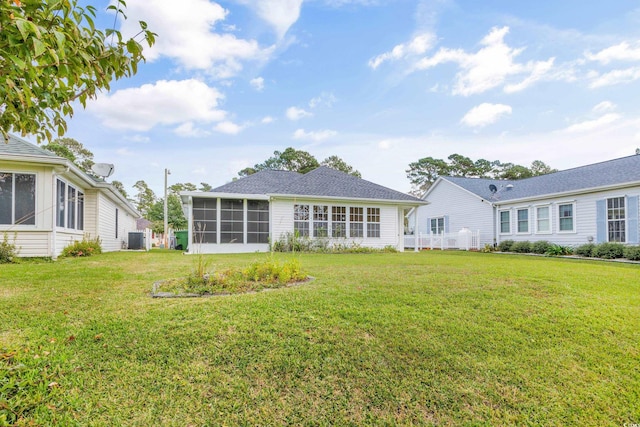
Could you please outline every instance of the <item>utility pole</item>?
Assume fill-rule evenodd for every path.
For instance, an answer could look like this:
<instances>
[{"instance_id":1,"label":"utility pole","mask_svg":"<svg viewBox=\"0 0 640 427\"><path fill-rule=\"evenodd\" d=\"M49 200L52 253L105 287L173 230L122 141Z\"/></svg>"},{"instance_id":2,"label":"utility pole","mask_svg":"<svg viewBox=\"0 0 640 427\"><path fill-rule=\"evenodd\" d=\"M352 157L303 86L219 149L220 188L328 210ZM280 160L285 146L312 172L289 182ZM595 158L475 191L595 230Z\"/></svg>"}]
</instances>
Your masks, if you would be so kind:
<instances>
[{"instance_id":1,"label":"utility pole","mask_svg":"<svg viewBox=\"0 0 640 427\"><path fill-rule=\"evenodd\" d=\"M171 173L169 169L165 168L164 179L164 231L163 235L164 245L165 249L169 248L168 229L168 195L167 178Z\"/></svg>"}]
</instances>

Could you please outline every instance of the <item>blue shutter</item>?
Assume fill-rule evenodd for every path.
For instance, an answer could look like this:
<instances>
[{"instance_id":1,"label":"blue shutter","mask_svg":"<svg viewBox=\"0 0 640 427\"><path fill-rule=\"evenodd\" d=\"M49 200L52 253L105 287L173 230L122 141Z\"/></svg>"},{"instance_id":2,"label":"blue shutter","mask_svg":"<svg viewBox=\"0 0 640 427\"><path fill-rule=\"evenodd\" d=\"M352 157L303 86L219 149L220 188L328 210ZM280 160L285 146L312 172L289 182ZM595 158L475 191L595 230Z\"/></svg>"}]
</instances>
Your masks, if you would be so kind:
<instances>
[{"instance_id":1,"label":"blue shutter","mask_svg":"<svg viewBox=\"0 0 640 427\"><path fill-rule=\"evenodd\" d=\"M431 234L431 231L430 218L426 218L426 223L427 225L426 230L426 234ZM424 231L423 232L424 234Z\"/></svg>"},{"instance_id":2,"label":"blue shutter","mask_svg":"<svg viewBox=\"0 0 640 427\"><path fill-rule=\"evenodd\" d=\"M607 230L606 223L607 213L606 200L596 200L596 224L597 228L596 243L602 243L607 241Z\"/></svg>"},{"instance_id":3,"label":"blue shutter","mask_svg":"<svg viewBox=\"0 0 640 427\"><path fill-rule=\"evenodd\" d=\"M628 196L626 201L627 217L627 242L633 244L638 244L639 240L639 235L638 237L639 229L638 216L639 200L638 196Z\"/></svg>"},{"instance_id":4,"label":"blue shutter","mask_svg":"<svg viewBox=\"0 0 640 427\"><path fill-rule=\"evenodd\" d=\"M446 215L444 217L444 234L449 233L449 217L450 216Z\"/></svg>"}]
</instances>

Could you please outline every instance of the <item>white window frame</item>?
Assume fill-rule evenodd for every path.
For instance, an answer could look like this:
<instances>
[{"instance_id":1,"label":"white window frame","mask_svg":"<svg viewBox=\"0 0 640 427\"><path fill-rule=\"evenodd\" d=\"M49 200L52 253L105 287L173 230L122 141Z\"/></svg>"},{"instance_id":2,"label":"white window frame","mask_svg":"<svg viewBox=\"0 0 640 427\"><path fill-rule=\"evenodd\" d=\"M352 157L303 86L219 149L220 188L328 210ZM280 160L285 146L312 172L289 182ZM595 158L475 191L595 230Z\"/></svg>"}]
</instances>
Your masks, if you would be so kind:
<instances>
[{"instance_id":1,"label":"white window frame","mask_svg":"<svg viewBox=\"0 0 640 427\"><path fill-rule=\"evenodd\" d=\"M515 217L515 230L516 234L524 235L531 234L531 210L529 206L525 207L516 207L514 210L516 214ZM527 211L527 219L526 221L527 227L526 231L520 231L520 223L519 212L522 211Z\"/></svg>"},{"instance_id":2,"label":"white window frame","mask_svg":"<svg viewBox=\"0 0 640 427\"><path fill-rule=\"evenodd\" d=\"M437 216L439 217L435 217L429 218L429 234L436 235L444 234L445 226L445 217L443 216ZM435 221L435 230L436 232L434 234L434 230L433 221ZM440 219L442 223L440 228ZM440 230L440 232L437 231Z\"/></svg>"},{"instance_id":3,"label":"white window frame","mask_svg":"<svg viewBox=\"0 0 640 427\"><path fill-rule=\"evenodd\" d=\"M38 221L37 215L38 209L38 199L37 195L38 189L38 174L31 171L26 171L24 172L20 171L0 170L0 173L12 175L12 188L11 207L10 211L11 217L11 223L0 224L0 228L10 227L11 229L18 228L36 228ZM34 201L33 224L22 222L16 223L16 175L29 175L33 176L34 190Z\"/></svg>"},{"instance_id":4,"label":"white window frame","mask_svg":"<svg viewBox=\"0 0 640 427\"><path fill-rule=\"evenodd\" d=\"M628 210L627 202L627 198L623 195L621 196L607 197L605 200L606 206L606 224L607 242L626 243L628 234L628 226L627 222L628 218L627 210ZM622 199L623 205L624 218L620 219L609 219L609 201L615 199ZM624 229L622 233L623 240L619 241L611 240L611 232L609 228L611 222L622 222L624 225Z\"/></svg>"},{"instance_id":5,"label":"white window frame","mask_svg":"<svg viewBox=\"0 0 640 427\"><path fill-rule=\"evenodd\" d=\"M556 202L555 205L555 210L557 217L556 230L558 234L575 234L577 229L576 224L577 219L576 200L572 201ZM572 226L573 226L572 230L561 230L561 223L562 223L560 215L560 206L572 205Z\"/></svg>"},{"instance_id":6,"label":"white window frame","mask_svg":"<svg viewBox=\"0 0 640 427\"><path fill-rule=\"evenodd\" d=\"M499 233L501 235L511 235L512 233L512 222L511 209L501 209L499 210L498 211L498 219L497 217ZM509 227L509 231L505 232L502 231L502 213L505 212L509 215L509 219L507 223Z\"/></svg>"},{"instance_id":7,"label":"white window frame","mask_svg":"<svg viewBox=\"0 0 640 427\"><path fill-rule=\"evenodd\" d=\"M552 234L552 210L550 204L546 204L544 205L538 205L534 206L535 222L535 234ZM539 209L545 209L546 207L548 215L546 219L548 222L548 230L540 230L539 225L539 219L540 221L539 213Z\"/></svg>"},{"instance_id":8,"label":"white window frame","mask_svg":"<svg viewBox=\"0 0 640 427\"><path fill-rule=\"evenodd\" d=\"M79 232L84 232L85 218L86 218L84 210L86 198L85 192L78 187L57 176L56 181L55 208L56 210L56 227L60 229L69 230ZM74 210L73 214L74 222L74 226L69 228L69 205L71 204ZM61 204L63 208L63 225L58 225L58 217L60 213L60 208ZM59 200L59 193L60 189L58 182L64 184L63 199ZM75 194L75 200L70 202L69 198L70 189L73 189ZM82 199L82 203L78 202ZM81 208L83 212L79 212ZM118 237L116 230L116 238Z\"/></svg>"}]
</instances>

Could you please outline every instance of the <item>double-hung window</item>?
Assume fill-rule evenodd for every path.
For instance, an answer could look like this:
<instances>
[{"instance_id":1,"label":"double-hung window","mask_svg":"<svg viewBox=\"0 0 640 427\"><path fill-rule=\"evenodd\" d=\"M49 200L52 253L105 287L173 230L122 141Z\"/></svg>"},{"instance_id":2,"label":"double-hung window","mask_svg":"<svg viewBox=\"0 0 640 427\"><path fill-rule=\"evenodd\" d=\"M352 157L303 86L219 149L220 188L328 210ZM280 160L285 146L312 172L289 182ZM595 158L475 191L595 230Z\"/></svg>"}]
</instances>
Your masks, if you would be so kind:
<instances>
[{"instance_id":1,"label":"double-hung window","mask_svg":"<svg viewBox=\"0 0 640 427\"><path fill-rule=\"evenodd\" d=\"M611 242L618 242L622 243L626 242L626 228L625 197L607 198L607 219L608 241Z\"/></svg>"},{"instance_id":2,"label":"double-hung window","mask_svg":"<svg viewBox=\"0 0 640 427\"><path fill-rule=\"evenodd\" d=\"M364 208L360 207L350 207L350 214L349 218L350 222L350 229L349 233L351 238L358 237L364 237Z\"/></svg>"},{"instance_id":3,"label":"double-hung window","mask_svg":"<svg viewBox=\"0 0 640 427\"><path fill-rule=\"evenodd\" d=\"M558 204L558 232L575 232L575 203L567 203L565 204Z\"/></svg>"},{"instance_id":4,"label":"double-hung window","mask_svg":"<svg viewBox=\"0 0 640 427\"><path fill-rule=\"evenodd\" d=\"M329 219L329 213L328 206L324 205L313 205L313 237L328 237Z\"/></svg>"},{"instance_id":5,"label":"double-hung window","mask_svg":"<svg viewBox=\"0 0 640 427\"><path fill-rule=\"evenodd\" d=\"M502 210L504 211L499 211L500 233L503 234L510 234L511 232L510 211L508 210Z\"/></svg>"},{"instance_id":6,"label":"double-hung window","mask_svg":"<svg viewBox=\"0 0 640 427\"><path fill-rule=\"evenodd\" d=\"M380 237L380 208L367 208L367 237L373 238Z\"/></svg>"},{"instance_id":7,"label":"double-hung window","mask_svg":"<svg viewBox=\"0 0 640 427\"><path fill-rule=\"evenodd\" d=\"M22 174L16 173L0 172L0 224L7 225L35 225L35 196L36 178L35 174Z\"/></svg>"},{"instance_id":8,"label":"double-hung window","mask_svg":"<svg viewBox=\"0 0 640 427\"><path fill-rule=\"evenodd\" d=\"M540 206L536 208L536 233L550 233L551 231L550 210L550 206Z\"/></svg>"},{"instance_id":9,"label":"double-hung window","mask_svg":"<svg viewBox=\"0 0 640 427\"><path fill-rule=\"evenodd\" d=\"M296 204L294 207L294 231L297 237L309 237L310 235L309 222L310 218L309 205L300 205Z\"/></svg>"},{"instance_id":10,"label":"double-hung window","mask_svg":"<svg viewBox=\"0 0 640 427\"><path fill-rule=\"evenodd\" d=\"M78 189L58 179L56 183L56 226L73 230L84 230L84 194ZM117 213L116 215L116 223L117 221ZM117 238L117 230L116 235Z\"/></svg>"},{"instance_id":11,"label":"double-hung window","mask_svg":"<svg viewBox=\"0 0 640 427\"><path fill-rule=\"evenodd\" d=\"M444 217L440 217L438 218L431 218L430 221L430 230L431 234L439 235L440 234L444 233Z\"/></svg>"},{"instance_id":12,"label":"double-hung window","mask_svg":"<svg viewBox=\"0 0 640 427\"><path fill-rule=\"evenodd\" d=\"M529 233L529 208L524 208L522 209L517 209L516 214L517 212L517 233Z\"/></svg>"},{"instance_id":13,"label":"double-hung window","mask_svg":"<svg viewBox=\"0 0 640 427\"><path fill-rule=\"evenodd\" d=\"M342 238L346 237L346 230L347 221L346 206L332 206L332 222L331 226L332 232L332 237L337 238Z\"/></svg>"}]
</instances>

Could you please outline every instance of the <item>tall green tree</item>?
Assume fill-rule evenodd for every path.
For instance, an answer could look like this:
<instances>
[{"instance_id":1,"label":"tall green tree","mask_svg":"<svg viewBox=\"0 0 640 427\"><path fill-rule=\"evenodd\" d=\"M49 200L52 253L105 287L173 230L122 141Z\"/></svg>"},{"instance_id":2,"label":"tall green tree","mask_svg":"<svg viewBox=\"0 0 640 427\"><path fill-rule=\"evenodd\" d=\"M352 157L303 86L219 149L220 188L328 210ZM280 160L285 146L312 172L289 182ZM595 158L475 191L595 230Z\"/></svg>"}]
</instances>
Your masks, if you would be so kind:
<instances>
[{"instance_id":1,"label":"tall green tree","mask_svg":"<svg viewBox=\"0 0 640 427\"><path fill-rule=\"evenodd\" d=\"M170 193L167 198L167 221L169 226L174 229L183 229L187 227L188 223L183 211L180 197L174 193ZM164 228L164 198L159 198L154 204L148 212L146 218L153 222L152 229L156 232L162 233Z\"/></svg>"},{"instance_id":2,"label":"tall green tree","mask_svg":"<svg viewBox=\"0 0 640 427\"><path fill-rule=\"evenodd\" d=\"M156 202L156 196L152 189L150 188L144 180L140 180L135 183L133 187L138 191L134 196L134 202L138 211L145 217L149 219L147 215Z\"/></svg>"},{"instance_id":3,"label":"tall green tree","mask_svg":"<svg viewBox=\"0 0 640 427\"><path fill-rule=\"evenodd\" d=\"M67 130L66 118L73 115L73 102L78 101L84 108L88 99L95 97L102 90L109 90L112 81L133 75L137 72L138 64L143 60L143 43L151 47L155 41L155 34L148 29L145 22L140 21L140 32L132 38L126 39L114 28L103 31L95 27L96 7L89 5L82 8L76 0L1 0L0 5L0 100L0 131L7 142L9 131L35 135L39 141L52 141L53 135L62 136ZM126 19L125 13L126 5L124 0L114 0L108 8L120 19Z\"/></svg>"},{"instance_id":4,"label":"tall green tree","mask_svg":"<svg viewBox=\"0 0 640 427\"><path fill-rule=\"evenodd\" d=\"M91 168L94 164L94 154L81 143L78 141L72 138L65 137L56 139L50 143L41 147L70 160L86 173L94 175Z\"/></svg>"},{"instance_id":5,"label":"tall green tree","mask_svg":"<svg viewBox=\"0 0 640 427\"><path fill-rule=\"evenodd\" d=\"M329 167L333 169L338 170L351 175L361 178L361 173L353 168L352 166L347 164L343 159L335 155L331 155L333 156L328 157L321 162L321 165Z\"/></svg>"},{"instance_id":6,"label":"tall green tree","mask_svg":"<svg viewBox=\"0 0 640 427\"><path fill-rule=\"evenodd\" d=\"M112 186L116 188L120 194L122 194L128 201L129 197L129 196L122 182L117 180L113 180L111 183Z\"/></svg>"}]
</instances>

